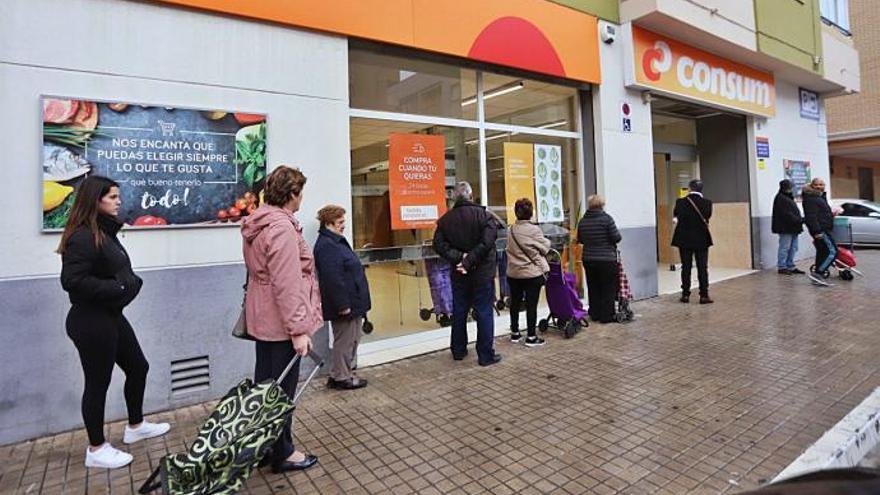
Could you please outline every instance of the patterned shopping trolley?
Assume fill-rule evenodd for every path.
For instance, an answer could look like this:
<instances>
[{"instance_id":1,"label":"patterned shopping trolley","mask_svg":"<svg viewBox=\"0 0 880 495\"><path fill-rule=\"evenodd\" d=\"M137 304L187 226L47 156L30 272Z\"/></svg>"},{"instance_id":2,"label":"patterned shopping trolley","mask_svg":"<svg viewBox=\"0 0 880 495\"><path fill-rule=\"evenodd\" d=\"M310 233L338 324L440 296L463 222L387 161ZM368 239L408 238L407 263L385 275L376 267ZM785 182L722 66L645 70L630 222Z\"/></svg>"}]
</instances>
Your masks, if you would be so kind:
<instances>
[{"instance_id":1,"label":"patterned shopping trolley","mask_svg":"<svg viewBox=\"0 0 880 495\"><path fill-rule=\"evenodd\" d=\"M633 294L625 271L623 261L618 250L617 257L618 279L618 288L617 292L615 320L620 323L628 322L634 320L634 313L628 304L633 300Z\"/></svg>"},{"instance_id":2,"label":"patterned shopping trolley","mask_svg":"<svg viewBox=\"0 0 880 495\"><path fill-rule=\"evenodd\" d=\"M166 455L161 459L157 468L139 489L139 494L146 494L161 488L165 495L187 495L232 494L239 491L262 458L266 455L280 435L287 416L292 413L302 393L323 365L321 358L313 352L309 355L315 362L315 367L293 398L288 397L279 384L301 358L296 356L277 380L255 383L249 379L244 380L226 394L200 429L197 437L191 444L188 453Z\"/></svg>"}]
</instances>

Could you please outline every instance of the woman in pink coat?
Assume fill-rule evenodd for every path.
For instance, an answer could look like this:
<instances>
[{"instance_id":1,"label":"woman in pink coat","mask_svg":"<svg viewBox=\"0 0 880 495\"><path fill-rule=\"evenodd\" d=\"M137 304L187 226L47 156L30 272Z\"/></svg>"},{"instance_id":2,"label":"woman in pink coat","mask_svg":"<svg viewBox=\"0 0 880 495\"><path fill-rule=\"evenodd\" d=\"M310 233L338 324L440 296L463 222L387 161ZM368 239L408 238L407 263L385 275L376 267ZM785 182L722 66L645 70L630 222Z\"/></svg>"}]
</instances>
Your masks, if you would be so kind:
<instances>
[{"instance_id":1,"label":"woman in pink coat","mask_svg":"<svg viewBox=\"0 0 880 495\"><path fill-rule=\"evenodd\" d=\"M312 252L302 235L302 229L294 214L300 207L306 178L299 170L280 165L267 178L264 194L265 203L243 220L242 228L244 260L248 271L248 284L246 302L246 318L249 333L256 341L255 382L277 378L296 353L305 356L312 347L311 337L323 324L321 301ZM318 458L294 449L291 428L291 420L289 416L281 435L267 458L275 473L303 470L313 466ZM294 397L299 375L298 365L286 377L280 385L290 397Z\"/></svg>"}]
</instances>

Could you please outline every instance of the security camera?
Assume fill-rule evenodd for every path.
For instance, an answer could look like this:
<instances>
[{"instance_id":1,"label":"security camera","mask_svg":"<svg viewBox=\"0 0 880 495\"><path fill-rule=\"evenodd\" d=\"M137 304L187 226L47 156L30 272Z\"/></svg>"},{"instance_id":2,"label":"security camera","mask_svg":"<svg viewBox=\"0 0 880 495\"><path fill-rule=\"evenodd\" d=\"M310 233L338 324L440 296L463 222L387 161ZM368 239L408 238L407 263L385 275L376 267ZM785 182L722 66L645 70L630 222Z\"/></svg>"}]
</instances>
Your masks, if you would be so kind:
<instances>
[{"instance_id":1,"label":"security camera","mask_svg":"<svg viewBox=\"0 0 880 495\"><path fill-rule=\"evenodd\" d=\"M617 31L615 26L608 24L604 24L601 28L601 37L602 41L606 44L610 44L614 42L617 35Z\"/></svg>"}]
</instances>

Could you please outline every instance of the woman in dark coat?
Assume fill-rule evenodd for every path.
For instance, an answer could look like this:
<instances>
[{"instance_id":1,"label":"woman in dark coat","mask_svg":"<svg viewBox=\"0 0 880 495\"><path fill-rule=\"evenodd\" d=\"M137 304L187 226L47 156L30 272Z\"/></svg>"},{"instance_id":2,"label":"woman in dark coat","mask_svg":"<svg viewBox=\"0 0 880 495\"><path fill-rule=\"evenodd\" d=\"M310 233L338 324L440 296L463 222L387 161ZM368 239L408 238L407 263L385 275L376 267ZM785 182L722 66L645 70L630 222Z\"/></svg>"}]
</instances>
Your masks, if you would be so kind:
<instances>
[{"instance_id":1,"label":"woman in dark coat","mask_svg":"<svg viewBox=\"0 0 880 495\"><path fill-rule=\"evenodd\" d=\"M327 384L329 388L346 390L362 388L367 385L367 380L359 378L353 373L352 364L357 352L358 345L363 335L363 325L365 316L371 308L371 304L368 283L363 266L343 235L345 226L345 209L336 205L328 205L319 210L318 219L321 225L314 250L318 274L324 319L331 322L334 337L332 353L332 366Z\"/></svg>"},{"instance_id":2,"label":"woman in dark coat","mask_svg":"<svg viewBox=\"0 0 880 495\"><path fill-rule=\"evenodd\" d=\"M604 212L605 200L600 194L588 197L588 210L578 225L578 242L584 246L582 256L588 289L589 313L592 320L607 323L615 322L615 299L618 284L617 245L622 238L612 217Z\"/></svg>"},{"instance_id":3,"label":"woman in dark coat","mask_svg":"<svg viewBox=\"0 0 880 495\"><path fill-rule=\"evenodd\" d=\"M116 236L122 225L117 216L121 203L118 184L104 177L92 176L85 179L80 185L57 251L62 257L61 285L68 293L72 305L66 320L66 331L78 351L85 378L81 409L90 444L86 451L85 466L99 468L119 468L131 463L132 456L111 446L105 439L103 430L106 396L115 364L126 374L124 394L128 412L128 422L124 431L123 442L129 444L165 434L171 427L166 423L156 424L144 421L142 409L148 365L133 329L123 314L123 310L139 293L143 281L133 272L129 256Z\"/></svg>"}]
</instances>

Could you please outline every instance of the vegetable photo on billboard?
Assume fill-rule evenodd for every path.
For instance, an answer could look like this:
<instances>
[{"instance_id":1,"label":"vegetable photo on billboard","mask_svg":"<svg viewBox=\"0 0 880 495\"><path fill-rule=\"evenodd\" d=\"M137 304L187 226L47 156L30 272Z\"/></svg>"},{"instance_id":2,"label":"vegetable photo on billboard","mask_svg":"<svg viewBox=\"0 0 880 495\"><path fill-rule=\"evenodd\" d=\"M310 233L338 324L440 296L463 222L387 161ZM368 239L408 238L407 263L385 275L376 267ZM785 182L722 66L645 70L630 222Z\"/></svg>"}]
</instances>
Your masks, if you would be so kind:
<instances>
[{"instance_id":1,"label":"vegetable photo on billboard","mask_svg":"<svg viewBox=\"0 0 880 495\"><path fill-rule=\"evenodd\" d=\"M43 180L43 231L56 231L64 228L79 183L91 174L106 176L119 183L122 202L119 217L128 227L155 228L230 225L256 210L266 177L267 133L266 115L262 114L97 101L45 96L41 98L43 127L42 154Z\"/></svg>"}]
</instances>

